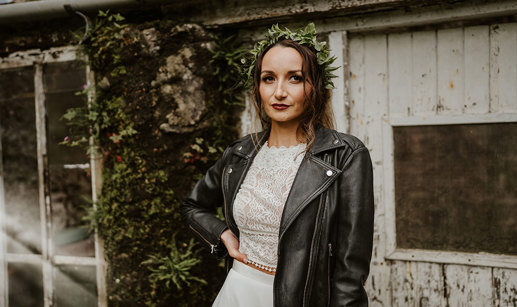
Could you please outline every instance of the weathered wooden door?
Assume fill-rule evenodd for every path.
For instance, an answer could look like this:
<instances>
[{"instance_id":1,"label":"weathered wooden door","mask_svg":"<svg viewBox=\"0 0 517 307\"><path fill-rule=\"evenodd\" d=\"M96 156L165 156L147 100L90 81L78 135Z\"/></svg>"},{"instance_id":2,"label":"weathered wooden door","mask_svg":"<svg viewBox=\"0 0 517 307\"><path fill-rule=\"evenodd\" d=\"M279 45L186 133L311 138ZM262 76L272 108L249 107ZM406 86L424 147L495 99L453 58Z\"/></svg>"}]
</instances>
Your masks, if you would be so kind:
<instances>
[{"instance_id":1,"label":"weathered wooden door","mask_svg":"<svg viewBox=\"0 0 517 307\"><path fill-rule=\"evenodd\" d=\"M517 194L515 187L517 178L517 23L493 23L488 24L448 27L438 25L421 30L406 30L371 33L357 33L335 32L330 34L331 47L344 46L342 61L345 86L335 92L346 97L345 105L337 105L338 128L360 137L370 150L374 166L376 216L375 223L375 244L368 289L372 306L515 306L517 299Z\"/></svg>"}]
</instances>

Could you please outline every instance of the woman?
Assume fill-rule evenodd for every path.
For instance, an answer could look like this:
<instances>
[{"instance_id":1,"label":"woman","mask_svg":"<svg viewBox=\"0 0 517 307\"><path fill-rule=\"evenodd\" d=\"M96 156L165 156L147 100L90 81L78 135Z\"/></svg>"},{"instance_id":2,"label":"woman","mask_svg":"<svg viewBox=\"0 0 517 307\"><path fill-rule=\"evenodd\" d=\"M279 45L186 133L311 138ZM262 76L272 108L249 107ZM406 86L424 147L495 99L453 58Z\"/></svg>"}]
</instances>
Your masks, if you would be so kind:
<instances>
[{"instance_id":1,"label":"woman","mask_svg":"<svg viewBox=\"0 0 517 307\"><path fill-rule=\"evenodd\" d=\"M248 72L253 78L253 91L256 109L263 123L264 131L247 136L231 144L216 163L196 185L191 194L182 205L182 213L191 229L210 246L212 253L219 257L225 256L228 273L226 280L213 305L219 307L234 307L367 306L368 300L363 285L368 275L372 247L373 225L373 197L372 166L368 150L357 138L332 130L332 117L330 111L331 64L333 60L324 45L316 41L314 25L310 23L305 29L294 32L274 26L269 30L265 40L258 43L252 52L255 56ZM216 218L215 207L223 204L226 223Z\"/></svg>"}]
</instances>

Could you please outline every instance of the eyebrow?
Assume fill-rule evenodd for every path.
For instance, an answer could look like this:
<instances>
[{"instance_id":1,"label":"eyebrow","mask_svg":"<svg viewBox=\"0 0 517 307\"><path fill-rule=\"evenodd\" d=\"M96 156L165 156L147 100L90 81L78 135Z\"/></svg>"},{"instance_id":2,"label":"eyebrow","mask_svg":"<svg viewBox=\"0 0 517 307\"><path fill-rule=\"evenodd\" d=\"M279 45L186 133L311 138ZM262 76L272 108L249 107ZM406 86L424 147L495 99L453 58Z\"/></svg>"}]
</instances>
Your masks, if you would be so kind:
<instances>
[{"instance_id":1,"label":"eyebrow","mask_svg":"<svg viewBox=\"0 0 517 307\"><path fill-rule=\"evenodd\" d=\"M268 73L274 74L274 72L273 71L265 70L261 72L261 74ZM303 72L300 70L292 70L290 71L287 72L290 73Z\"/></svg>"}]
</instances>

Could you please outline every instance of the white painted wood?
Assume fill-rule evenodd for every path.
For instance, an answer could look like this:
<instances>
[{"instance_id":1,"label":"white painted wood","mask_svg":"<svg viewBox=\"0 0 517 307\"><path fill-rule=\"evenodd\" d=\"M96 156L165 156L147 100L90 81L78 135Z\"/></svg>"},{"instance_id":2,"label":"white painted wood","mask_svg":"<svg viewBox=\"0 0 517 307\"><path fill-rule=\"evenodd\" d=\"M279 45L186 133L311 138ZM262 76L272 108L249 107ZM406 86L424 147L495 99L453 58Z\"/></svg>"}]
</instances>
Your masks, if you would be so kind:
<instances>
[{"instance_id":1,"label":"white painted wood","mask_svg":"<svg viewBox=\"0 0 517 307\"><path fill-rule=\"evenodd\" d=\"M36 254L17 254L9 253L5 255L5 256L8 263L28 263L37 264L41 265L43 262L42 255Z\"/></svg>"},{"instance_id":2,"label":"white painted wood","mask_svg":"<svg viewBox=\"0 0 517 307\"><path fill-rule=\"evenodd\" d=\"M412 37L411 33L405 32L401 33L388 34L388 64L389 70L388 74L389 98L389 114L395 116L403 116L412 114L412 101L413 97L412 92L412 72L413 68L411 43Z\"/></svg>"},{"instance_id":3,"label":"white painted wood","mask_svg":"<svg viewBox=\"0 0 517 307\"><path fill-rule=\"evenodd\" d=\"M390 266L391 272L391 288L392 296L391 301L385 303L385 306L416 306L412 293L414 278L412 266L412 262L400 261L393 261Z\"/></svg>"},{"instance_id":4,"label":"white painted wood","mask_svg":"<svg viewBox=\"0 0 517 307\"><path fill-rule=\"evenodd\" d=\"M244 98L245 107L240 116L241 120L240 125L240 136L242 137L246 135L251 133L255 133L263 130L261 125L260 120L256 114L255 108L252 99L253 99L249 93L245 93Z\"/></svg>"},{"instance_id":5,"label":"white painted wood","mask_svg":"<svg viewBox=\"0 0 517 307\"><path fill-rule=\"evenodd\" d=\"M418 31L412 33L412 73L411 77L412 83L412 114L417 115L430 115L436 112L437 100L437 61L436 38L436 30L430 31Z\"/></svg>"},{"instance_id":6,"label":"white painted wood","mask_svg":"<svg viewBox=\"0 0 517 307\"><path fill-rule=\"evenodd\" d=\"M384 205L382 189L383 167L382 126L382 119L388 115L388 70L387 35L380 34L367 36L364 41L364 84L369 86L365 90L363 101L356 101L357 105L363 104L361 117L366 120L359 127L360 133L367 136L362 139L369 150L373 165L375 217L374 230L374 241L371 265L372 271L367 285L371 306L379 305L383 302L388 300L386 286L389 282L389 269L385 263L384 257L385 253L384 222Z\"/></svg>"},{"instance_id":7,"label":"white painted wood","mask_svg":"<svg viewBox=\"0 0 517 307\"><path fill-rule=\"evenodd\" d=\"M517 109L517 42L517 23L508 23L504 24L495 24L490 27L490 112L504 112L509 111L514 113Z\"/></svg>"},{"instance_id":8,"label":"white painted wood","mask_svg":"<svg viewBox=\"0 0 517 307\"><path fill-rule=\"evenodd\" d=\"M96 266L97 264L97 259L94 257L90 257L68 256L56 256L58 255L54 256L54 265L65 265L86 266Z\"/></svg>"},{"instance_id":9,"label":"white painted wood","mask_svg":"<svg viewBox=\"0 0 517 307\"><path fill-rule=\"evenodd\" d=\"M445 265L445 280L448 297L447 298L447 306L482 307L491 306L492 302L492 279L491 268L485 268L469 266L455 265Z\"/></svg>"},{"instance_id":10,"label":"white painted wood","mask_svg":"<svg viewBox=\"0 0 517 307\"><path fill-rule=\"evenodd\" d=\"M388 306L445 306L445 299L443 295L444 291L444 279L441 265L432 263L404 261L394 261L391 266L392 300Z\"/></svg>"},{"instance_id":11,"label":"white painted wood","mask_svg":"<svg viewBox=\"0 0 517 307\"><path fill-rule=\"evenodd\" d=\"M385 236L386 240L385 247L385 255L389 255L395 252L396 246L396 216L395 212L396 208L395 201L395 187L394 164L394 152L393 133L393 129L388 120L384 118L383 123L383 147L384 159L383 163L384 168L383 173L384 173L383 180L384 205L385 209L385 226L386 232Z\"/></svg>"},{"instance_id":12,"label":"white painted wood","mask_svg":"<svg viewBox=\"0 0 517 307\"><path fill-rule=\"evenodd\" d=\"M517 269L517 256L483 253L471 253L459 252L441 251L412 249L401 249L397 248L394 252L386 256L387 259L394 260L417 261L431 262L447 264L460 264L476 266L495 267Z\"/></svg>"},{"instance_id":13,"label":"white painted wood","mask_svg":"<svg viewBox=\"0 0 517 307\"><path fill-rule=\"evenodd\" d=\"M73 61L77 59L77 46L66 46L62 47L54 47L46 50L34 49L22 51L15 52L10 54L6 57L0 59L0 69L13 68L13 67L32 66L36 62L43 62L47 63L60 62Z\"/></svg>"},{"instance_id":14,"label":"white painted wood","mask_svg":"<svg viewBox=\"0 0 517 307\"><path fill-rule=\"evenodd\" d=\"M517 305L517 270L502 269L498 268L494 268L492 273L493 277L493 306L513 306Z\"/></svg>"},{"instance_id":15,"label":"white painted wood","mask_svg":"<svg viewBox=\"0 0 517 307\"><path fill-rule=\"evenodd\" d=\"M329 47L331 55L337 57L332 66L340 67L333 72L337 77L333 79L335 87L332 92L332 106L335 122L335 129L340 132L348 132L348 101L345 97L345 67L346 65L344 57L345 48L344 43L346 40L346 32L340 32L332 32L329 36Z\"/></svg>"},{"instance_id":16,"label":"white painted wood","mask_svg":"<svg viewBox=\"0 0 517 307\"><path fill-rule=\"evenodd\" d=\"M106 278L107 274L107 265L105 260L104 243L96 228L94 232L95 257L94 259L96 267L97 294L99 307L107 307L108 304ZM102 181L103 159L103 155L95 151L91 151L90 154L91 176L92 194L93 209L96 210L96 205L102 190ZM95 89L95 75L90 65L86 65L86 82L88 88L91 89L87 94L88 103L89 109L94 102L96 96ZM94 146L95 142L92 136L89 140L90 146ZM87 59L83 59L87 62Z\"/></svg>"},{"instance_id":17,"label":"white painted wood","mask_svg":"<svg viewBox=\"0 0 517 307\"><path fill-rule=\"evenodd\" d=\"M492 123L517 122L517 112L512 113L508 112L506 113L498 113L476 114L450 115L424 116L398 117L390 117L389 123L394 126L407 126L430 125L440 125L463 124L473 124Z\"/></svg>"},{"instance_id":18,"label":"white painted wood","mask_svg":"<svg viewBox=\"0 0 517 307\"><path fill-rule=\"evenodd\" d=\"M425 262L414 262L415 270L415 281L413 285L415 299L419 306L445 306L444 289L444 279L442 265L440 264Z\"/></svg>"},{"instance_id":19,"label":"white painted wood","mask_svg":"<svg viewBox=\"0 0 517 307\"><path fill-rule=\"evenodd\" d=\"M46 174L48 169L47 150L47 144L45 96L43 82L43 63L35 63L35 75L34 79L35 95L35 106L37 138L38 181L39 185L39 194L41 229L42 251L43 262L42 265L44 306L49 307L53 305L53 284L52 265L53 247L51 235L52 233L52 219L50 199L49 183Z\"/></svg>"},{"instance_id":20,"label":"white painted wood","mask_svg":"<svg viewBox=\"0 0 517 307\"><path fill-rule=\"evenodd\" d=\"M489 112L489 55L490 51L489 42L489 28L486 24L481 26L466 27L464 30L464 49L465 91L464 104L463 108L465 113L473 113L484 114Z\"/></svg>"},{"instance_id":21,"label":"white painted wood","mask_svg":"<svg viewBox=\"0 0 517 307\"><path fill-rule=\"evenodd\" d=\"M3 176L4 173L3 168L3 160L2 141L1 143L2 138L1 129L0 132L0 306L8 306L8 272L7 261L5 255L7 252L6 224L5 220L6 216L5 192Z\"/></svg>"},{"instance_id":22,"label":"white painted wood","mask_svg":"<svg viewBox=\"0 0 517 307\"><path fill-rule=\"evenodd\" d=\"M401 9L389 11L382 11L378 13L364 14L353 16L347 15L343 17L325 20L325 23L316 24L318 31L326 32L335 31L365 32L391 30L395 28L402 28L449 22L471 20L479 20L483 18L495 18L501 16L509 16L517 14L517 1L512 0L510 1L495 1L477 2L474 4L470 1L449 5L443 3L438 6L429 6L413 10ZM257 34L257 38L264 31L261 27Z\"/></svg>"},{"instance_id":23,"label":"white painted wood","mask_svg":"<svg viewBox=\"0 0 517 307\"><path fill-rule=\"evenodd\" d=\"M437 42L438 92L438 101L436 109L436 113L441 114L461 114L463 110L464 82L463 30L462 28L451 28L453 29L437 30Z\"/></svg>"},{"instance_id":24,"label":"white painted wood","mask_svg":"<svg viewBox=\"0 0 517 307\"><path fill-rule=\"evenodd\" d=\"M360 35L356 35L349 40L349 71L350 69L349 78L349 86L350 90L349 94L350 108L350 134L354 135L364 140L364 134L360 135L360 126L364 124L363 113L364 115L364 103L365 83L364 78L365 74L364 69L364 57L365 55L364 36Z\"/></svg>"}]
</instances>

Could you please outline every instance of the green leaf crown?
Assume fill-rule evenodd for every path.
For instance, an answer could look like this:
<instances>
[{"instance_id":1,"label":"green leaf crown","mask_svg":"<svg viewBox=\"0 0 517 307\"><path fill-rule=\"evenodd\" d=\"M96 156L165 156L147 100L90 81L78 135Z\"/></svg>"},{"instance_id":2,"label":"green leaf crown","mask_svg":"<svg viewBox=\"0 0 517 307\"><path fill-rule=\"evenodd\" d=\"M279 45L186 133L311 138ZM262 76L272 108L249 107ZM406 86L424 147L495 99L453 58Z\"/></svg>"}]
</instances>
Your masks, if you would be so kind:
<instances>
[{"instance_id":1,"label":"green leaf crown","mask_svg":"<svg viewBox=\"0 0 517 307\"><path fill-rule=\"evenodd\" d=\"M336 60L336 56L331 56L329 50L326 46L326 42L319 42L316 38L316 31L314 23L310 22L305 28L299 28L294 32L287 28L283 30L276 24L271 27L266 34L265 39L255 44L254 48L251 51L251 57L247 71L247 83L248 87L251 87L253 83L252 75L258 55L267 47L276 43L281 40L288 39L313 49L316 53L318 65L320 65L323 71L324 76L325 88L330 89L335 89L335 87L331 79L337 77L332 72L340 67L332 67L331 64ZM242 59L243 65L248 61Z\"/></svg>"}]
</instances>

